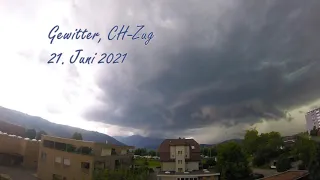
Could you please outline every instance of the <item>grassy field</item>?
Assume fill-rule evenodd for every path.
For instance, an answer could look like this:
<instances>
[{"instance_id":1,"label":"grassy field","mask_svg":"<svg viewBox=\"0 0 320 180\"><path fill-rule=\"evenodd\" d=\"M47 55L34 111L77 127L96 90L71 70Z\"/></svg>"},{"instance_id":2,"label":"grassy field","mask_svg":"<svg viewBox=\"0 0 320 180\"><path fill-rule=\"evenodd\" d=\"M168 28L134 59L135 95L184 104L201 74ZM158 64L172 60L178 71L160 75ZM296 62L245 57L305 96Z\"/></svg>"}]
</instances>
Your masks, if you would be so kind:
<instances>
[{"instance_id":1,"label":"grassy field","mask_svg":"<svg viewBox=\"0 0 320 180\"><path fill-rule=\"evenodd\" d=\"M147 160L148 164L148 167L151 168L160 167L160 163L159 160L150 159L138 158L140 159L135 159L134 162L135 165L143 165Z\"/></svg>"}]
</instances>

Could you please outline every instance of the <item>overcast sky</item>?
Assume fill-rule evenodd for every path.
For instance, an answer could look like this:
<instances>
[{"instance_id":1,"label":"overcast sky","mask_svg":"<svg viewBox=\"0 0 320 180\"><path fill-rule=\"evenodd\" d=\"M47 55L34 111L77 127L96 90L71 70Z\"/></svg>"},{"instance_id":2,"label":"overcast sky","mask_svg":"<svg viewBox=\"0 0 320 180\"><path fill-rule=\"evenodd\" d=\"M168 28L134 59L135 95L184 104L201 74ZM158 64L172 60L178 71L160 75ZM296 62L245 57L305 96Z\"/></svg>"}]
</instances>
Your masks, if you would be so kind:
<instances>
[{"instance_id":1,"label":"overcast sky","mask_svg":"<svg viewBox=\"0 0 320 180\"><path fill-rule=\"evenodd\" d=\"M0 105L33 115L37 115L54 122L102 132L111 135L128 135L135 134L160 137L193 137L202 142L210 143L232 138L242 137L245 129L256 126L261 132L278 131L286 135L306 130L304 113L320 105L320 52L320 0L270 0L266 1L246 0L207 0L203 1L187 0L156 0L152 1L140 0L131 1L117 0L73 0L35 0L31 1L13 0L3 0L0 7L1 64L0 69ZM84 49L83 55L91 56L95 53L128 53L126 60L120 64L69 64L68 59L76 49ZM137 25L146 25L142 32L153 32L155 36L147 46L139 40L108 41L107 36L114 25L130 25L129 31L135 32ZM47 34L56 25L60 25L60 32L70 32L80 28L100 33L101 42L90 40L57 40L51 45ZM64 64L47 64L51 53L63 53Z\"/></svg>"}]
</instances>

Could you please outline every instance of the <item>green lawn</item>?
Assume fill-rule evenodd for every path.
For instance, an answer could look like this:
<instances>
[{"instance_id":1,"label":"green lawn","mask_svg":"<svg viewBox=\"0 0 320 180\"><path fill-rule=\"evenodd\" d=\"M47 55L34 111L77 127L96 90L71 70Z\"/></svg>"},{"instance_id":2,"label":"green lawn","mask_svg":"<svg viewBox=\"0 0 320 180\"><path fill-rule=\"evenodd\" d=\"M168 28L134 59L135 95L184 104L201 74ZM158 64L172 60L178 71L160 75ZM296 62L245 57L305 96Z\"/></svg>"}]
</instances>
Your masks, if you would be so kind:
<instances>
[{"instance_id":1,"label":"green lawn","mask_svg":"<svg viewBox=\"0 0 320 180\"><path fill-rule=\"evenodd\" d=\"M143 165L145 162L146 160L148 163L148 167L151 168L160 167L160 161L158 160L150 159L138 158L140 159L135 159L134 162L135 165Z\"/></svg>"}]
</instances>

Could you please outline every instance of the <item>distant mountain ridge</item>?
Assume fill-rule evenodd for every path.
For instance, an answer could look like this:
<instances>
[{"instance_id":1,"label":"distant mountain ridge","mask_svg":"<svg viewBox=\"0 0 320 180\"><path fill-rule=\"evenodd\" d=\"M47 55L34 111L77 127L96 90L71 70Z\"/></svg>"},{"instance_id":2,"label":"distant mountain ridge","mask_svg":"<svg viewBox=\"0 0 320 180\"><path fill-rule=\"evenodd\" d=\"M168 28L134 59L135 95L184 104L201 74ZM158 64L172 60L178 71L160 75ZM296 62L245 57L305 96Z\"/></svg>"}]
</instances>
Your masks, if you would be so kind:
<instances>
[{"instance_id":1,"label":"distant mountain ridge","mask_svg":"<svg viewBox=\"0 0 320 180\"><path fill-rule=\"evenodd\" d=\"M53 123L40 117L33 116L17 111L5 108L0 106L0 120L3 121L14 124L22 126L29 129L34 129L37 131L43 130L49 134L50 135L66 138L70 138L73 134L74 132L78 132L81 133L84 140L97 142L104 143L107 141L110 143L118 145L124 145L123 143L110 136L98 132L90 131L70 126Z\"/></svg>"},{"instance_id":2,"label":"distant mountain ridge","mask_svg":"<svg viewBox=\"0 0 320 180\"><path fill-rule=\"evenodd\" d=\"M157 150L158 146L162 143L164 139L157 138L145 137L138 135L134 135L125 137L119 136L115 136L113 137L119 141L131 146L135 146L137 148L144 148L152 150Z\"/></svg>"},{"instance_id":3,"label":"distant mountain ridge","mask_svg":"<svg viewBox=\"0 0 320 180\"><path fill-rule=\"evenodd\" d=\"M156 150L163 141L164 139L161 138L145 137L138 135L129 136L125 137L121 136L116 136L112 137L98 132L90 131L79 128L53 123L47 120L40 117L30 115L17 111L6 108L0 106L0 121L3 121L21 126L30 129L34 129L37 131L43 130L50 135L66 138L70 138L74 132L80 132L82 135L84 140L97 142L104 143L107 141L110 143L120 145L127 145L134 146L137 148L144 148L152 150ZM243 139L233 139L229 140L214 144L200 144L201 147L208 147L219 144L231 141L237 142L241 142Z\"/></svg>"},{"instance_id":4,"label":"distant mountain ridge","mask_svg":"<svg viewBox=\"0 0 320 180\"><path fill-rule=\"evenodd\" d=\"M137 148L144 148L148 149L157 150L157 149L159 146L164 140L165 139L157 138L145 137L138 135L135 135L131 136L123 137L119 136L115 136L114 138L128 145L134 146ZM244 140L240 139L232 139L224 141L223 141L219 143L211 144L200 144L201 147L210 147L224 143L231 142L231 141L234 142L240 143Z\"/></svg>"}]
</instances>

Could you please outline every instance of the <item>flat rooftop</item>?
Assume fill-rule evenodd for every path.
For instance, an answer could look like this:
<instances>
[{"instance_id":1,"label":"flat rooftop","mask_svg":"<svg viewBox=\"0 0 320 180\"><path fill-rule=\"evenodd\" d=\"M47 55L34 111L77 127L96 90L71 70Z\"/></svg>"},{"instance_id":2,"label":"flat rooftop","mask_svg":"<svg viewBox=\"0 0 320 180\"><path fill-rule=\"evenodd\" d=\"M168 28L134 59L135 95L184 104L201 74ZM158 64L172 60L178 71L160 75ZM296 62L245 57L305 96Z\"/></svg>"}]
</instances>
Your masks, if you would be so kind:
<instances>
[{"instance_id":1,"label":"flat rooftop","mask_svg":"<svg viewBox=\"0 0 320 180\"><path fill-rule=\"evenodd\" d=\"M167 171L160 171L158 174L158 176L176 176L174 175L181 176L206 176L219 175L221 174L211 170L207 170L206 172L202 170L197 170L195 171L188 171L188 173L183 172Z\"/></svg>"},{"instance_id":2,"label":"flat rooftop","mask_svg":"<svg viewBox=\"0 0 320 180\"><path fill-rule=\"evenodd\" d=\"M42 140L46 140L58 142L65 143L75 143L83 145L93 146L94 144L101 145L107 147L116 147L123 148L132 149L136 148L134 146L120 145L113 144L109 143L108 144L96 142L92 141L78 140L67 138L60 137L47 135L43 135L42 138Z\"/></svg>"},{"instance_id":3,"label":"flat rooftop","mask_svg":"<svg viewBox=\"0 0 320 180\"><path fill-rule=\"evenodd\" d=\"M287 171L271 176L259 179L262 180L298 180L300 178L307 176L309 174L308 171L302 170L291 170Z\"/></svg>"}]
</instances>

